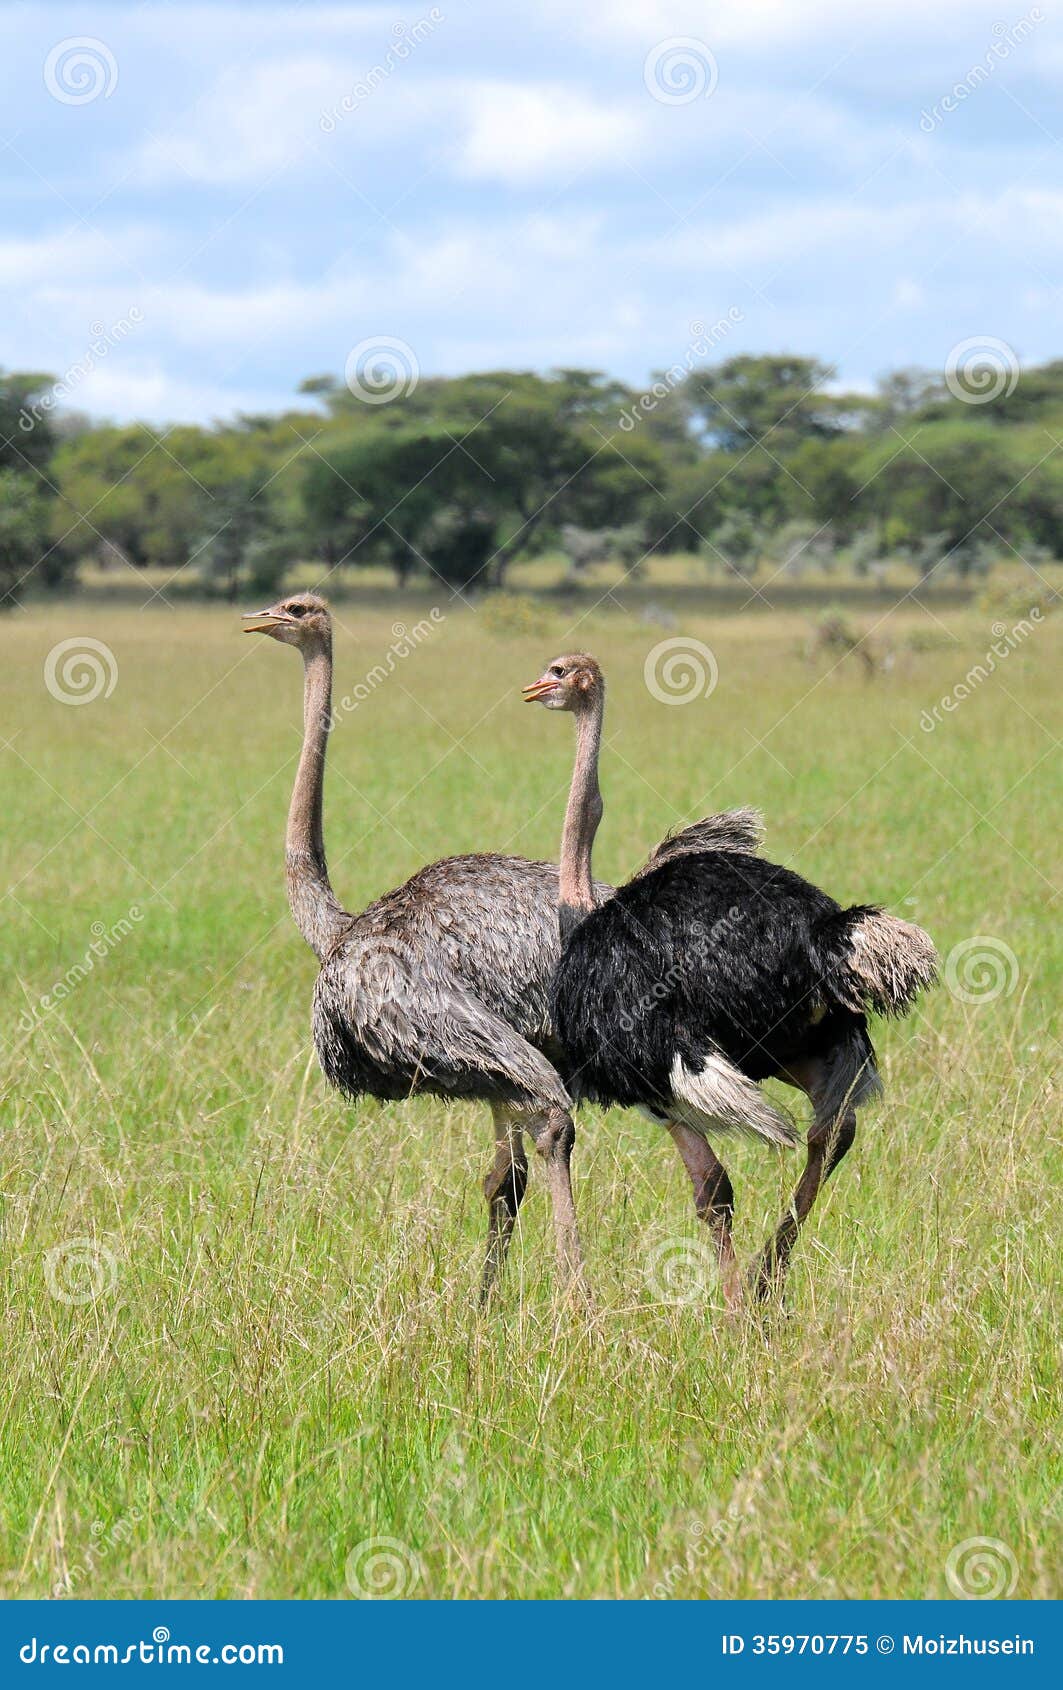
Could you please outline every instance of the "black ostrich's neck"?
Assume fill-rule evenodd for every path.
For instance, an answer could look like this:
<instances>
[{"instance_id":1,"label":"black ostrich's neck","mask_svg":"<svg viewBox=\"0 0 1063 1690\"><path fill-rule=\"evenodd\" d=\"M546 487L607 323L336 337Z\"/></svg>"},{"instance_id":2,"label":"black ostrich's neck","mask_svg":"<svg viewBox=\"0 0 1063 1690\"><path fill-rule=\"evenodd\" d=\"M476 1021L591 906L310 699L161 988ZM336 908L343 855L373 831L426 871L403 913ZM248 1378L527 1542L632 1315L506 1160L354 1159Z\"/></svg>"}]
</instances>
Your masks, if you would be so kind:
<instances>
[{"instance_id":1,"label":"black ostrich's neck","mask_svg":"<svg viewBox=\"0 0 1063 1690\"><path fill-rule=\"evenodd\" d=\"M593 842L603 813L603 805L598 782L598 765L603 719L603 699L599 696L578 713L576 756L562 834L559 882L559 924L562 943L583 918L595 908L592 869Z\"/></svg>"},{"instance_id":2,"label":"black ostrich's neck","mask_svg":"<svg viewBox=\"0 0 1063 1690\"><path fill-rule=\"evenodd\" d=\"M304 739L289 809L286 833L286 876L289 902L297 927L320 960L324 960L348 919L335 898L329 880L323 839L323 792L325 759L331 720L332 655L329 642L304 652Z\"/></svg>"}]
</instances>

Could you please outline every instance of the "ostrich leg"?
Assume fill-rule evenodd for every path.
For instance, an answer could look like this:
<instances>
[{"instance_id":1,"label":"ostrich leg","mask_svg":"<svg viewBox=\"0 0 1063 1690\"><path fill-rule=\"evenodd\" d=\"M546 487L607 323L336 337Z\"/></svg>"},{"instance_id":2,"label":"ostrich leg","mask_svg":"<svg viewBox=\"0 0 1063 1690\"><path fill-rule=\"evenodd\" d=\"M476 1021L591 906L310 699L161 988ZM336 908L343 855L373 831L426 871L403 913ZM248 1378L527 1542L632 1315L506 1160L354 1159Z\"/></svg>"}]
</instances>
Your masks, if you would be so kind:
<instances>
[{"instance_id":1,"label":"ostrich leg","mask_svg":"<svg viewBox=\"0 0 1063 1690\"><path fill-rule=\"evenodd\" d=\"M464 1072L477 1072L488 1078L496 1094L509 1092L512 1101L500 1102L496 1115L496 1162L484 1186L492 1214L486 1277L495 1275L510 1235L527 1173L520 1133L530 1134L543 1161L552 1203L558 1256L566 1290L572 1281L582 1279L582 1260L570 1179L569 1160L575 1135L570 1113L570 1099L560 1076L546 1057L457 982L446 981L446 995L417 1005L419 1042L424 1064L453 1064L457 1051Z\"/></svg>"},{"instance_id":2,"label":"ostrich leg","mask_svg":"<svg viewBox=\"0 0 1063 1690\"><path fill-rule=\"evenodd\" d=\"M811 1212L821 1188L852 1145L856 1131L856 1112L847 1099L833 1109L827 1106L827 1069L821 1060L796 1066L784 1078L808 1093L814 1105L814 1118L808 1134L806 1165L787 1210L754 1266L750 1278L750 1287L758 1301L763 1302L782 1290L787 1274L790 1256L801 1226Z\"/></svg>"},{"instance_id":3,"label":"ostrich leg","mask_svg":"<svg viewBox=\"0 0 1063 1690\"><path fill-rule=\"evenodd\" d=\"M668 1130L678 1150L691 1181L696 1212L709 1228L719 1263L724 1300L728 1309L734 1311L742 1305L742 1288L732 1239L733 1189L729 1176L705 1138L687 1125L669 1121Z\"/></svg>"},{"instance_id":4,"label":"ostrich leg","mask_svg":"<svg viewBox=\"0 0 1063 1690\"><path fill-rule=\"evenodd\" d=\"M542 1157L552 1204L558 1259L564 1290L575 1290L589 1305L592 1300L585 1274L571 1183L570 1158L575 1139L575 1131L571 1116L567 1110L554 1106L539 1115L530 1127L538 1154Z\"/></svg>"},{"instance_id":5,"label":"ostrich leg","mask_svg":"<svg viewBox=\"0 0 1063 1690\"><path fill-rule=\"evenodd\" d=\"M484 1180L483 1187L489 1210L488 1242L482 1282L481 1303L486 1302L494 1284L504 1265L519 1208L527 1184L527 1164L519 1112L508 1104L492 1104L496 1151L494 1164Z\"/></svg>"}]
</instances>

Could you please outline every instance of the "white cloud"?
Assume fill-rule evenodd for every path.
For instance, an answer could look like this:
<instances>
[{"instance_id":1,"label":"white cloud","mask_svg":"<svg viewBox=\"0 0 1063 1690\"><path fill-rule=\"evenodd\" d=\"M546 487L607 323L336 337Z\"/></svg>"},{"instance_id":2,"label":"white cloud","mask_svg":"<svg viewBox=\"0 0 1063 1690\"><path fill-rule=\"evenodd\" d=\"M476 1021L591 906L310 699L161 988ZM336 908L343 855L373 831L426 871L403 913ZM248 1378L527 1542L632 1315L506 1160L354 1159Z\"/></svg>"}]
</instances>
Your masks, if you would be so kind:
<instances>
[{"instance_id":1,"label":"white cloud","mask_svg":"<svg viewBox=\"0 0 1063 1690\"><path fill-rule=\"evenodd\" d=\"M41 235L19 239L0 239L0 284L15 289L25 289L51 283L58 277L76 276L79 285L96 277L111 278L120 267L135 270L148 251L151 237L146 231L128 230L120 237L105 235L101 230L76 226Z\"/></svg>"},{"instance_id":2,"label":"white cloud","mask_svg":"<svg viewBox=\"0 0 1063 1690\"><path fill-rule=\"evenodd\" d=\"M466 176L518 185L556 179L560 182L601 165L615 165L618 153L637 144L645 131L640 115L623 104L600 102L577 85L494 82L473 84L467 96L468 126L458 150L458 168Z\"/></svg>"},{"instance_id":3,"label":"white cloud","mask_svg":"<svg viewBox=\"0 0 1063 1690\"><path fill-rule=\"evenodd\" d=\"M812 252L819 256L856 253L884 246L891 248L909 236L928 214L923 206L913 203L891 208L878 208L841 197L776 207L726 224L702 222L685 226L675 233L664 252L657 248L659 260L668 270L685 265L729 270L755 278L760 268L783 266Z\"/></svg>"},{"instance_id":4,"label":"white cloud","mask_svg":"<svg viewBox=\"0 0 1063 1690\"><path fill-rule=\"evenodd\" d=\"M141 363L119 362L117 353L110 360L101 362L72 393L69 402L74 409L85 410L97 416L123 421L134 418L159 423L192 420L203 421L228 418L239 411L279 410L294 406L297 400L289 393L264 394L260 388L246 389L228 384L184 380L163 363L151 361Z\"/></svg>"},{"instance_id":5,"label":"white cloud","mask_svg":"<svg viewBox=\"0 0 1063 1690\"><path fill-rule=\"evenodd\" d=\"M205 39L218 40L223 34L246 51L248 41L271 43L288 40L305 45L308 40L336 36L348 46L355 40L386 40L396 21L395 10L386 5L313 5L278 6L243 0L234 8L185 1L163 7L138 9L136 21L139 33L174 51L183 42L192 50Z\"/></svg>"},{"instance_id":6,"label":"white cloud","mask_svg":"<svg viewBox=\"0 0 1063 1690\"><path fill-rule=\"evenodd\" d=\"M640 381L683 349L691 319L713 320L736 303L747 315L728 347L788 346L845 362L846 350L870 340L876 367L926 360L976 329L1011 339L1031 358L1052 355L1063 244L1063 191L1044 133L1023 115L1048 94L1025 86L1060 54L1047 20L949 124L922 134L918 115L991 41L996 0L947 0L932 14L911 0L853 8L850 0L615 0L545 0L519 23L481 0L447 6L439 26L330 129L320 123L386 56L398 16L385 5L107 5L92 24L121 60L120 96L77 111L44 97L39 67L60 30L58 9L29 4L0 24L15 70L6 113L21 156L6 154L0 280L9 297L0 364L61 371L83 356L94 322L113 323L137 305L144 320L74 401L113 415L204 416L286 402L302 374L341 367L352 344L376 332L408 339L425 370L588 363ZM679 108L655 102L643 83L643 59L659 41L683 35L706 40L720 63L714 95ZM401 14L409 30L432 6L418 0Z\"/></svg>"},{"instance_id":7,"label":"white cloud","mask_svg":"<svg viewBox=\"0 0 1063 1690\"><path fill-rule=\"evenodd\" d=\"M348 255L324 272L220 282L170 276L174 245L158 244L148 288L131 293L116 250L85 235L0 245L0 270L32 303L16 362L61 373L85 353L91 322L116 323L136 304L143 320L84 383L71 402L98 413L166 420L292 403L298 378L317 369L341 370L351 346L372 334L398 335L411 343L424 370L590 364L640 380L683 348L693 319L710 321L735 304L746 314L729 347L789 344L831 357L861 343L869 322L892 312L919 316L928 336L957 315L1007 337L1016 330L986 308L972 277L970 255L983 253L990 233L1000 251L1022 250L1033 283L1057 273L1063 245L1063 192L1018 187L1003 195L936 196L884 208L838 197L778 205L752 216L702 219L653 244L603 212L580 219L539 213L489 224L471 214L417 237L390 235L356 258ZM135 228L115 244L134 246L148 264L151 231ZM1035 304L1015 292L1016 309L1052 311L1051 301ZM919 357L905 348L903 357L876 353L880 365ZM841 291L853 307L841 318L836 302ZM830 273L832 293L818 279Z\"/></svg>"},{"instance_id":8,"label":"white cloud","mask_svg":"<svg viewBox=\"0 0 1063 1690\"><path fill-rule=\"evenodd\" d=\"M442 147L444 163L466 179L524 185L566 180L585 170L619 165L618 155L645 142L649 116L636 105L598 101L577 85L456 80L428 75L414 83L410 60L366 86L372 62L357 63L351 56L304 55L293 60L263 62L226 71L207 95L169 131L150 136L140 151L140 171L150 181L192 180L221 186L264 185L271 176L290 168L319 169L317 155L341 169L360 166L371 151L397 146L404 157L412 150ZM418 51L427 56L431 47L426 40Z\"/></svg>"},{"instance_id":9,"label":"white cloud","mask_svg":"<svg viewBox=\"0 0 1063 1690\"><path fill-rule=\"evenodd\" d=\"M586 273L587 267L598 264L612 245L602 215L588 215L575 226L570 219L538 213L523 217L510 216L490 227L465 220L436 235L420 239L403 239L382 256L383 265L393 278L389 295L396 303L431 302L441 311L460 295L469 306L494 305L526 296L531 276L539 283L544 276L561 272Z\"/></svg>"},{"instance_id":10,"label":"white cloud","mask_svg":"<svg viewBox=\"0 0 1063 1690\"><path fill-rule=\"evenodd\" d=\"M261 63L227 70L209 93L171 132L151 136L142 147L139 164L148 180L186 179L226 185L246 183L261 186L272 174L301 159L310 143L320 139L320 112L341 97L348 83L336 62L323 56L307 55L290 60Z\"/></svg>"},{"instance_id":11,"label":"white cloud","mask_svg":"<svg viewBox=\"0 0 1063 1690\"><path fill-rule=\"evenodd\" d=\"M926 298L926 290L917 282L908 277L899 277L895 283L893 296L895 305L901 309L918 309L924 305Z\"/></svg>"},{"instance_id":12,"label":"white cloud","mask_svg":"<svg viewBox=\"0 0 1063 1690\"><path fill-rule=\"evenodd\" d=\"M701 222L677 230L664 251L656 249L659 261L667 270L686 265L723 266L755 278L759 266L785 266L799 259L812 259L820 268L842 261L853 265L871 253L895 255L908 243L922 241L921 255L936 268L944 243L965 235L1022 245L1026 255L1036 260L1063 250L1063 192L1012 187L999 196L971 193L952 196L909 197L891 205L879 205L845 196L803 200L799 205L774 207L762 213L725 224ZM908 277L909 293L918 283L918 278Z\"/></svg>"},{"instance_id":13,"label":"white cloud","mask_svg":"<svg viewBox=\"0 0 1063 1690\"><path fill-rule=\"evenodd\" d=\"M572 27L604 48L644 43L647 49L664 38L683 37L705 40L710 47L724 46L769 48L796 40L806 42L817 37L835 41L840 56L859 28L865 33L891 35L904 48L900 32L906 22L928 31L933 27L955 40L957 18L971 24L980 0L940 0L931 14L923 0L891 0L890 5L868 5L855 14L850 0L770 0L718 0L708 9L702 0L585 0L576 8L564 0L540 0L540 10L559 27ZM993 0L981 0L989 29L1000 13Z\"/></svg>"}]
</instances>

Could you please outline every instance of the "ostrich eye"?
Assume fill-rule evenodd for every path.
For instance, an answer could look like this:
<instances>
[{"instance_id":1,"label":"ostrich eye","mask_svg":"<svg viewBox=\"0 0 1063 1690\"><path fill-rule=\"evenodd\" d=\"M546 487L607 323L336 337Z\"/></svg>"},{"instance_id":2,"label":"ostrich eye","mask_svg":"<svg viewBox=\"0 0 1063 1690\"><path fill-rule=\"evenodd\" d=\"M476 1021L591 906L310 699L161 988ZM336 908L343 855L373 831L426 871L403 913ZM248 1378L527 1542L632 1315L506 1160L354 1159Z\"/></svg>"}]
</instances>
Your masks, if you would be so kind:
<instances>
[{"instance_id":1,"label":"ostrich eye","mask_svg":"<svg viewBox=\"0 0 1063 1690\"><path fill-rule=\"evenodd\" d=\"M549 673L553 676L559 678L563 678L565 672L563 666L558 664L555 664L550 667Z\"/></svg>"},{"instance_id":2,"label":"ostrich eye","mask_svg":"<svg viewBox=\"0 0 1063 1690\"><path fill-rule=\"evenodd\" d=\"M307 606L298 603L288 606L289 613L297 617L301 617L306 614Z\"/></svg>"}]
</instances>

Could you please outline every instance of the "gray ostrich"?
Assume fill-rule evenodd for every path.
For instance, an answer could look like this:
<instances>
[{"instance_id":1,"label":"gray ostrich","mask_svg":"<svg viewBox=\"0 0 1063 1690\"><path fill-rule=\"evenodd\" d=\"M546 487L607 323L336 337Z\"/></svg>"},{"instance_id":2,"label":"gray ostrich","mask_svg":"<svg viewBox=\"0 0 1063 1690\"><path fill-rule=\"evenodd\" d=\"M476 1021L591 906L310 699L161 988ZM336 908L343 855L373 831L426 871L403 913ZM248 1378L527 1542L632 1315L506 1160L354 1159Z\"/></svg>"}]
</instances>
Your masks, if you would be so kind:
<instances>
[{"instance_id":1,"label":"gray ostrich","mask_svg":"<svg viewBox=\"0 0 1063 1690\"><path fill-rule=\"evenodd\" d=\"M489 1102L494 1119L495 1159L483 1185L490 1215L482 1294L486 1295L503 1263L528 1178L523 1134L531 1136L544 1165L552 1205L559 1263L566 1286L585 1284L569 1168L574 1136L570 1098L551 1057L549 983L559 956L557 868L545 863L489 853L451 857L431 864L357 914L344 911L332 891L326 864L322 824L324 764L331 721L332 629L327 603L315 595L297 594L245 619L247 632L263 633L300 650L304 663L304 738L288 815L285 852L288 897L295 923L321 963L313 998L312 1033L325 1078L347 1096L398 1099L417 1093ZM601 900L611 889L595 887Z\"/></svg>"}]
</instances>

